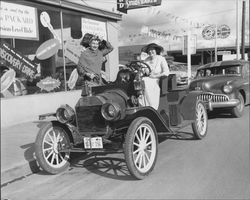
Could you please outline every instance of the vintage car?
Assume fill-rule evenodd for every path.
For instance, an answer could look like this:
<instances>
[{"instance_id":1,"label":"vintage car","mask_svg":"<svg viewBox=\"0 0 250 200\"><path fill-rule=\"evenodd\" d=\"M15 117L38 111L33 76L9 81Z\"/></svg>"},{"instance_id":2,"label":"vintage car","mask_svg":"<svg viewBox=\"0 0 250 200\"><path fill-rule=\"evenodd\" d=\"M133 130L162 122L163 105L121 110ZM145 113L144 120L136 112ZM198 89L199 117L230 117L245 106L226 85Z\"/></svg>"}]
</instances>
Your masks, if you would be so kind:
<instances>
[{"instance_id":1,"label":"vintage car","mask_svg":"<svg viewBox=\"0 0 250 200\"><path fill-rule=\"evenodd\" d=\"M159 108L156 110L149 106L143 106L139 104L138 98L143 97L143 76L142 69L147 68L150 70L149 66L141 61L134 61L129 64L127 69L122 69L118 72L116 80L105 85L93 87L87 85L82 88L82 93L74 109L67 105L63 105L57 109L56 113L51 113L40 115L40 119L44 119L48 116L55 116L57 119L50 122L45 126L40 129L35 142L35 154L39 164L42 169L52 174L56 174L61 172L69 166L70 156L70 152L111 152L124 153L127 166L132 176L138 179L142 179L152 171L156 162L158 151L158 132L169 134L178 137L180 130L188 125L192 125L193 134L195 139L201 139L205 137L207 133L208 122L206 106L198 97L202 92L198 91L178 90L176 84L176 79L173 75L161 78L160 83L161 91Z\"/></svg>"},{"instance_id":2,"label":"vintage car","mask_svg":"<svg viewBox=\"0 0 250 200\"><path fill-rule=\"evenodd\" d=\"M218 109L223 110L230 111L234 117L241 117L243 113L245 105L249 103L249 61L237 60L231 60L229 61L222 61L210 63L205 65L198 68L196 76L193 81L191 81L189 88L192 91L204 91L205 93L199 96L200 100L207 102L209 102L209 110Z\"/></svg>"}]
</instances>

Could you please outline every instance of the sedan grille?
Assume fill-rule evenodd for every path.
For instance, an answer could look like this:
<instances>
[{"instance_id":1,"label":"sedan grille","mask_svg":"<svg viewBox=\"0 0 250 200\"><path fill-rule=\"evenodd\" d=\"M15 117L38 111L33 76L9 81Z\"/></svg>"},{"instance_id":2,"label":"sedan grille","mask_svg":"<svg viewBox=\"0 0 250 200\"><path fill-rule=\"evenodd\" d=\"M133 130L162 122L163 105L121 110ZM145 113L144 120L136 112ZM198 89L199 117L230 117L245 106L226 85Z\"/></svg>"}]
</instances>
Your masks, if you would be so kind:
<instances>
[{"instance_id":1,"label":"sedan grille","mask_svg":"<svg viewBox=\"0 0 250 200\"><path fill-rule=\"evenodd\" d=\"M205 93L202 94L197 97L197 98L202 101L206 101L217 102L225 102L229 101L229 97L225 95L221 94Z\"/></svg>"}]
</instances>

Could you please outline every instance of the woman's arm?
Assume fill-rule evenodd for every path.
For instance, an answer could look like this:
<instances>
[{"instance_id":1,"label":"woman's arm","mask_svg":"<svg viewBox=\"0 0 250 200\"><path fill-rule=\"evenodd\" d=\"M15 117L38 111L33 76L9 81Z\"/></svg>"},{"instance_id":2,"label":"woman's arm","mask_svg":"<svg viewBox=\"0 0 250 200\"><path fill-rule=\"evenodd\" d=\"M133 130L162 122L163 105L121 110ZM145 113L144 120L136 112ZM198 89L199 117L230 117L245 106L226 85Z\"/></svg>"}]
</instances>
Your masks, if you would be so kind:
<instances>
[{"instance_id":1,"label":"woman's arm","mask_svg":"<svg viewBox=\"0 0 250 200\"><path fill-rule=\"evenodd\" d=\"M162 76L168 76L170 72L169 69L168 64L165 59L165 58L161 56L160 58L160 62L159 63L161 68L161 72L159 73L151 73L150 76L152 78L160 78Z\"/></svg>"},{"instance_id":2,"label":"woman's arm","mask_svg":"<svg viewBox=\"0 0 250 200\"><path fill-rule=\"evenodd\" d=\"M111 43L105 40L101 41L104 43L106 48L105 47L102 51L103 56L107 55L109 53L114 49L112 45L110 44Z\"/></svg>"}]
</instances>

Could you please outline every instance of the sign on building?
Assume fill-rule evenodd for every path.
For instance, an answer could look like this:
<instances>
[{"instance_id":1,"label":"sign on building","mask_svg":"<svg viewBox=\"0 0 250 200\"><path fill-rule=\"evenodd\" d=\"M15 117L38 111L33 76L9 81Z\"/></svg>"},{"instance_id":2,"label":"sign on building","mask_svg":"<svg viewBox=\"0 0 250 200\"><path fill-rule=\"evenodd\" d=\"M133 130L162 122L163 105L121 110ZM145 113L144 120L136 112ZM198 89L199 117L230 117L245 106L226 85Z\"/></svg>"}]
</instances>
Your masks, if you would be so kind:
<instances>
[{"instance_id":1,"label":"sign on building","mask_svg":"<svg viewBox=\"0 0 250 200\"><path fill-rule=\"evenodd\" d=\"M157 6L161 5L162 0L117 0L117 10L124 13L127 13L127 10L134 9L142 8L152 6Z\"/></svg>"},{"instance_id":2,"label":"sign on building","mask_svg":"<svg viewBox=\"0 0 250 200\"><path fill-rule=\"evenodd\" d=\"M22 39L37 40L39 39L37 16L37 12L36 8L28 6L20 5L13 3L9 3L1 1L0 6L0 35L1 37Z\"/></svg>"},{"instance_id":3,"label":"sign on building","mask_svg":"<svg viewBox=\"0 0 250 200\"><path fill-rule=\"evenodd\" d=\"M87 33L94 34L92 35L97 35L105 40L107 40L107 34L106 23L101 21L94 20L85 18L81 18L81 22L82 26L81 28L82 32L82 35L85 35Z\"/></svg>"},{"instance_id":4,"label":"sign on building","mask_svg":"<svg viewBox=\"0 0 250 200\"><path fill-rule=\"evenodd\" d=\"M20 73L26 77L34 78L37 72L37 65L27 57L23 55L19 52L17 51L6 43L0 43L0 59L4 61L6 64L6 66L11 68Z\"/></svg>"}]
</instances>

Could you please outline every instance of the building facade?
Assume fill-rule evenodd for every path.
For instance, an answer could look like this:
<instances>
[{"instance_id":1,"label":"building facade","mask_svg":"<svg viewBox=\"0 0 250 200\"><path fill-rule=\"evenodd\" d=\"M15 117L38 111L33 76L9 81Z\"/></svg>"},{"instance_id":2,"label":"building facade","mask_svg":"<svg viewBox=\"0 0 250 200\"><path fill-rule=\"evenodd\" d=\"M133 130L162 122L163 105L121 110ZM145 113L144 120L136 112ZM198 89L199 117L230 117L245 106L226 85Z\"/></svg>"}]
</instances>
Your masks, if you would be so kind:
<instances>
[{"instance_id":1,"label":"building facade","mask_svg":"<svg viewBox=\"0 0 250 200\"><path fill-rule=\"evenodd\" d=\"M1 121L3 126L18 123L24 120L31 120L43 112L49 111L54 111L60 105L62 97L72 105L80 96L80 87L77 87L79 78L75 72L79 57L84 48L79 44L86 33L95 34L110 42L114 48L112 52L106 56L102 69L104 78L109 81L114 80L118 71L118 33L115 27L116 23L121 20L121 15L116 13L79 4L75 1L59 0L32 0L34 1L22 0L17 1L9 0L3 0L0 5L1 12L0 19L0 58L1 80Z\"/></svg>"}]
</instances>

